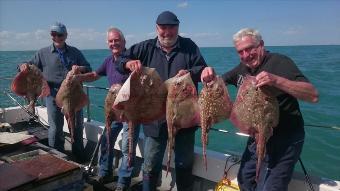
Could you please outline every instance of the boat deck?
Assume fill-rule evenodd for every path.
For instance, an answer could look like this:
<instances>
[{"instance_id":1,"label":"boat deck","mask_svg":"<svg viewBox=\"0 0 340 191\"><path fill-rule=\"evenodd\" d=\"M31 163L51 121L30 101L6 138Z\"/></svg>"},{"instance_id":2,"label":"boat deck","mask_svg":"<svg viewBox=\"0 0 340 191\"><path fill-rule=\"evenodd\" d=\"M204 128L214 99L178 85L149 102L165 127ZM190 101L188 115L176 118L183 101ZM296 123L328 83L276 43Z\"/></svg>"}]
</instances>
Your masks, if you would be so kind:
<instances>
[{"instance_id":1,"label":"boat deck","mask_svg":"<svg viewBox=\"0 0 340 191\"><path fill-rule=\"evenodd\" d=\"M106 183L102 184L98 182L97 172L98 168L96 164L94 164L93 172L85 173L86 181L94 190L103 191L107 190L108 191L114 190L116 186L118 178L117 172L120 165L120 160L122 156L121 152L119 150L115 150L114 166L114 173L111 181L107 181ZM176 191L177 189L175 182L175 174L172 168L167 177L166 175L166 170L164 166L159 180L157 190L162 191L166 191L171 190ZM130 188L131 191L138 191L142 190L142 167L143 159L139 157L136 157L135 166L133 173L133 176ZM201 191L213 190L216 183L211 181L204 180L199 177L195 177L194 190L203 190ZM84 169L89 165L96 143L90 141L84 140L84 144L86 156L86 160L78 164L82 165ZM66 137L65 147L65 151L68 155L69 159L72 159L70 140L70 138ZM97 162L97 159L94 160Z\"/></svg>"}]
</instances>

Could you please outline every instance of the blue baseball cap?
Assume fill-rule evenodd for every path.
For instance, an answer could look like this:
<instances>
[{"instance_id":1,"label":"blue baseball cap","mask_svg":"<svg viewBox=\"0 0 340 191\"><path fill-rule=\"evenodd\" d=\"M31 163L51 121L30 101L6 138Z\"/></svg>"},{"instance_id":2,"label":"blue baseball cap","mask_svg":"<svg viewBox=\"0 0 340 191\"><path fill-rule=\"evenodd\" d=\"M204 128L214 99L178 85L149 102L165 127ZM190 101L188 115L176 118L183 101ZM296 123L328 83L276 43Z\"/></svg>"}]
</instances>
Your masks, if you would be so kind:
<instances>
[{"instance_id":1,"label":"blue baseball cap","mask_svg":"<svg viewBox=\"0 0 340 191\"><path fill-rule=\"evenodd\" d=\"M67 32L66 26L63 24L59 22L54 23L50 28L51 33L52 32L56 32L62 34L66 34Z\"/></svg>"},{"instance_id":2,"label":"blue baseball cap","mask_svg":"<svg viewBox=\"0 0 340 191\"><path fill-rule=\"evenodd\" d=\"M169 11L165 11L163 12L157 17L156 24L161 25L178 25L180 23L176 15L173 13Z\"/></svg>"}]
</instances>

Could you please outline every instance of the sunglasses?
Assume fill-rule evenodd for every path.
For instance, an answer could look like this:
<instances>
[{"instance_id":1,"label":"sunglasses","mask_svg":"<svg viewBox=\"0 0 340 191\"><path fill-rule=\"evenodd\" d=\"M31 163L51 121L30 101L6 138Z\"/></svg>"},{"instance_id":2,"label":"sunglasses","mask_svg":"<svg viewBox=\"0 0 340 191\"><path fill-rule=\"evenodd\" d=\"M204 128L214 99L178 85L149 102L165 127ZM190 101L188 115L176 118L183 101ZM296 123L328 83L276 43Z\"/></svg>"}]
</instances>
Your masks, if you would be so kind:
<instances>
[{"instance_id":1,"label":"sunglasses","mask_svg":"<svg viewBox=\"0 0 340 191\"><path fill-rule=\"evenodd\" d=\"M52 37L56 37L56 36L60 38L60 37L64 37L64 34L62 33L52 32L50 33Z\"/></svg>"}]
</instances>

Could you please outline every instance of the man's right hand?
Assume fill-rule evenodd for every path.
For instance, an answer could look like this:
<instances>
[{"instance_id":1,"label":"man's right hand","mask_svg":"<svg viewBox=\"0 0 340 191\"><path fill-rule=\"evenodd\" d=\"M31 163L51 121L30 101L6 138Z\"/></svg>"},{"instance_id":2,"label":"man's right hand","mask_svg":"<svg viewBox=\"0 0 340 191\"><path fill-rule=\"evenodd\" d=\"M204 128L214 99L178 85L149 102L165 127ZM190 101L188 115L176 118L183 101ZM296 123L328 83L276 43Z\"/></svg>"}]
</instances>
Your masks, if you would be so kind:
<instances>
[{"instance_id":1,"label":"man's right hand","mask_svg":"<svg viewBox=\"0 0 340 191\"><path fill-rule=\"evenodd\" d=\"M134 71L139 72L141 70L142 66L141 61L139 60L131 60L127 62L125 66L125 68L133 72Z\"/></svg>"}]
</instances>

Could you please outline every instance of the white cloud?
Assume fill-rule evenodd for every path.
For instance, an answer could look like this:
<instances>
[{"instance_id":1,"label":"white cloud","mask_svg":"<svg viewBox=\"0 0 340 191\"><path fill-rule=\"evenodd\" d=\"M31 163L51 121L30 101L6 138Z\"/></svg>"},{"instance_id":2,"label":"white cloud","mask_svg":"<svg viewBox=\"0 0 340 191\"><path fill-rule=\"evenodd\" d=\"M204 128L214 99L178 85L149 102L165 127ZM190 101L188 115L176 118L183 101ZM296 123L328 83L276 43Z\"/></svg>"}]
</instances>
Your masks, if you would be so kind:
<instances>
[{"instance_id":1,"label":"white cloud","mask_svg":"<svg viewBox=\"0 0 340 191\"><path fill-rule=\"evenodd\" d=\"M128 41L133 39L137 37L136 36L132 34L127 34L126 36L125 34L125 39Z\"/></svg>"},{"instance_id":2,"label":"white cloud","mask_svg":"<svg viewBox=\"0 0 340 191\"><path fill-rule=\"evenodd\" d=\"M50 35L48 30L37 29L37 30L29 32L1 31L0 32L0 51L11 50L37 50L43 47L49 46L52 43ZM89 28L90 29L69 28L68 31L68 36L67 43L80 49L107 49L106 38L106 31L99 31ZM190 38L200 46L208 46L212 44L221 44L221 42L227 42L222 35L216 32L205 32L189 33L183 32L179 34L184 37ZM130 34L126 34L125 36L127 43L126 47L128 48L132 45L139 42L156 37L156 32L150 32L148 33L140 34L136 33Z\"/></svg>"},{"instance_id":3,"label":"white cloud","mask_svg":"<svg viewBox=\"0 0 340 191\"><path fill-rule=\"evenodd\" d=\"M177 7L182 8L187 8L189 5L190 4L186 1L182 2L177 5Z\"/></svg>"},{"instance_id":4,"label":"white cloud","mask_svg":"<svg viewBox=\"0 0 340 191\"><path fill-rule=\"evenodd\" d=\"M197 33L193 34L193 37L202 38L211 38L218 37L220 34L216 32L214 33L202 32L204 33Z\"/></svg>"},{"instance_id":5,"label":"white cloud","mask_svg":"<svg viewBox=\"0 0 340 191\"><path fill-rule=\"evenodd\" d=\"M34 32L35 39L40 40L49 39L49 35L47 31L45 30L38 29L38 30Z\"/></svg>"},{"instance_id":6,"label":"white cloud","mask_svg":"<svg viewBox=\"0 0 340 191\"><path fill-rule=\"evenodd\" d=\"M0 39L1 41L7 39L5 38L10 38L11 34L11 32L7 31L0 31Z\"/></svg>"},{"instance_id":7,"label":"white cloud","mask_svg":"<svg viewBox=\"0 0 340 191\"><path fill-rule=\"evenodd\" d=\"M184 37L191 38L197 45L201 47L214 46L226 46L226 44L224 43L228 42L225 35L223 35L217 32L198 32L196 33L181 33L180 35Z\"/></svg>"},{"instance_id":8,"label":"white cloud","mask_svg":"<svg viewBox=\"0 0 340 191\"><path fill-rule=\"evenodd\" d=\"M155 38L157 36L156 32L151 32L147 34L147 37L150 38Z\"/></svg>"},{"instance_id":9,"label":"white cloud","mask_svg":"<svg viewBox=\"0 0 340 191\"><path fill-rule=\"evenodd\" d=\"M93 29L69 29L68 32L68 39L76 42L85 41L91 41L100 40L104 42L105 42L106 34L106 32L100 32L96 31Z\"/></svg>"},{"instance_id":10,"label":"white cloud","mask_svg":"<svg viewBox=\"0 0 340 191\"><path fill-rule=\"evenodd\" d=\"M25 32L7 31L0 31L0 50L37 50L50 44L51 44L51 38L48 30L37 29L36 31ZM106 48L106 31L97 31L91 28L87 29L82 29L70 28L68 31L68 36L67 43L80 49L105 48Z\"/></svg>"},{"instance_id":11,"label":"white cloud","mask_svg":"<svg viewBox=\"0 0 340 191\"><path fill-rule=\"evenodd\" d=\"M300 27L291 27L287 29L282 31L283 34L288 35L294 35L301 34L302 32L302 28Z\"/></svg>"},{"instance_id":12,"label":"white cloud","mask_svg":"<svg viewBox=\"0 0 340 191\"><path fill-rule=\"evenodd\" d=\"M32 38L33 34L33 33L26 32L24 33L16 33L15 35L15 39L18 40L27 40L28 38Z\"/></svg>"},{"instance_id":13,"label":"white cloud","mask_svg":"<svg viewBox=\"0 0 340 191\"><path fill-rule=\"evenodd\" d=\"M188 33L179 33L180 36L184 37L188 37L189 36Z\"/></svg>"}]
</instances>

